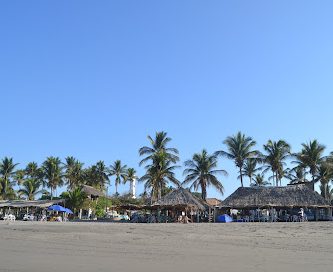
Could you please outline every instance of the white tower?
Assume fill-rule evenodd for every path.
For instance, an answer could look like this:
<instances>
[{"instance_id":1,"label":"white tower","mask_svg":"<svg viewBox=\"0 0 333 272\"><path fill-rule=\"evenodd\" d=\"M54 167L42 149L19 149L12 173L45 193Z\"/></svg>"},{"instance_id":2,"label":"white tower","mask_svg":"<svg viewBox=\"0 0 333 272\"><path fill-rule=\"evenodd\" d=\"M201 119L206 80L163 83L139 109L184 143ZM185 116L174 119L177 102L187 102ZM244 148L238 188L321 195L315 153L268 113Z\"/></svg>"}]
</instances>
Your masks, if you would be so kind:
<instances>
[{"instance_id":1,"label":"white tower","mask_svg":"<svg viewBox=\"0 0 333 272\"><path fill-rule=\"evenodd\" d=\"M130 186L130 190L131 196L133 199L136 199L136 179L132 179L134 180L131 180Z\"/></svg>"}]
</instances>

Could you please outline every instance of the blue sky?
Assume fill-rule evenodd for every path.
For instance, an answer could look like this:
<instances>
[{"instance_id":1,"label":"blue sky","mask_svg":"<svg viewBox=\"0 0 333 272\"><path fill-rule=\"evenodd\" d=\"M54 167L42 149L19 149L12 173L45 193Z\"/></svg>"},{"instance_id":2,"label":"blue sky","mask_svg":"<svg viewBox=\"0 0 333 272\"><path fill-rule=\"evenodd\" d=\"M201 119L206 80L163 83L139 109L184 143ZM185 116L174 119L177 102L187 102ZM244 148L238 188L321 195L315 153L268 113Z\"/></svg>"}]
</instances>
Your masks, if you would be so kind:
<instances>
[{"instance_id":1,"label":"blue sky","mask_svg":"<svg viewBox=\"0 0 333 272\"><path fill-rule=\"evenodd\" d=\"M117 1L11 1L0 2L0 90L1 142L0 157L11 156L23 167L29 161L41 162L49 155L64 157L72 155L89 165L103 159L109 166L116 158L137 169L141 176L144 170L138 167L138 148L147 144L146 136L165 129L173 140L172 145L179 149L182 162L203 148L211 152L224 148L221 141L240 130L256 139L259 149L270 139L284 139L292 145L294 151L299 151L301 143L316 138L333 151L332 123L333 109L333 22L331 1ZM232 162L222 159L219 166L229 171L229 177L222 179L227 196L240 185ZM222 197L213 190L209 190L209 196ZM178 179L183 178L179 170Z\"/></svg>"}]
</instances>

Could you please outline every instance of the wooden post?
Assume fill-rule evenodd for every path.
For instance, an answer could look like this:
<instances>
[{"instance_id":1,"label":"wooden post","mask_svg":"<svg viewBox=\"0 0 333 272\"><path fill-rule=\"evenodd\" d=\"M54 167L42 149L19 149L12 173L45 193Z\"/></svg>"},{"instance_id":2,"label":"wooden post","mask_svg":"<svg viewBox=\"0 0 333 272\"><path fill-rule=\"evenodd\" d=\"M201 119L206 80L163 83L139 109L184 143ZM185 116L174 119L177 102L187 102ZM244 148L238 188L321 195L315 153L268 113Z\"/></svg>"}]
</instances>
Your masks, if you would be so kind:
<instances>
[{"instance_id":1,"label":"wooden post","mask_svg":"<svg viewBox=\"0 0 333 272\"><path fill-rule=\"evenodd\" d=\"M319 211L317 207L315 209L315 221L318 221L319 219Z\"/></svg>"}]
</instances>

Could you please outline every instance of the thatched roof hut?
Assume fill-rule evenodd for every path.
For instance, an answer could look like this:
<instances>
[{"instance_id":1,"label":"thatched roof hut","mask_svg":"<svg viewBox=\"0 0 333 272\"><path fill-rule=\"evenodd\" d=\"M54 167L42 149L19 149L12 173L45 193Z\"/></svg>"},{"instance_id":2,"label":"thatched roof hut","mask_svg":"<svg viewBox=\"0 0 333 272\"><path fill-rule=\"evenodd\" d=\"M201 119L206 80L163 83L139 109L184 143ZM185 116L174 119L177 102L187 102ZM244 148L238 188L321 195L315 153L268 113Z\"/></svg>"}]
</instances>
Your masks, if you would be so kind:
<instances>
[{"instance_id":1,"label":"thatched roof hut","mask_svg":"<svg viewBox=\"0 0 333 272\"><path fill-rule=\"evenodd\" d=\"M321 195L304 185L291 185L283 187L243 187L239 188L221 203L220 208L250 209L251 208L266 208L270 207L281 208L305 207L312 208L326 208L330 207L330 203L324 199Z\"/></svg>"},{"instance_id":2,"label":"thatched roof hut","mask_svg":"<svg viewBox=\"0 0 333 272\"><path fill-rule=\"evenodd\" d=\"M91 186L85 185L82 186L82 191L88 196L91 198L99 197L104 196L104 193L97 189Z\"/></svg>"},{"instance_id":3,"label":"thatched roof hut","mask_svg":"<svg viewBox=\"0 0 333 272\"><path fill-rule=\"evenodd\" d=\"M162 197L163 198L152 205L156 207L167 208L185 209L190 210L199 210L204 211L207 207L207 203L205 206L205 202L199 199L192 195L192 193L188 190L183 188L179 188L174 190L166 195Z\"/></svg>"}]
</instances>

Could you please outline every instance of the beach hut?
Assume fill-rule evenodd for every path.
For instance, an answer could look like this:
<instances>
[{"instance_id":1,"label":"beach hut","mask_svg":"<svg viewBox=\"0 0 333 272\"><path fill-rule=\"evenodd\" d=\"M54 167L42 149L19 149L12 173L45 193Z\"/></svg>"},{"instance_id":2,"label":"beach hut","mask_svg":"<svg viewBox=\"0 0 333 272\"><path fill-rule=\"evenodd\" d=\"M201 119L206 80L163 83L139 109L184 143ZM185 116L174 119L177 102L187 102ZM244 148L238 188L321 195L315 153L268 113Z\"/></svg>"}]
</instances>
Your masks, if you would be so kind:
<instances>
[{"instance_id":1,"label":"beach hut","mask_svg":"<svg viewBox=\"0 0 333 272\"><path fill-rule=\"evenodd\" d=\"M105 196L105 194L101 191L91 186L85 185L82 186L82 191L87 195L89 199L94 200L100 197Z\"/></svg>"},{"instance_id":2,"label":"beach hut","mask_svg":"<svg viewBox=\"0 0 333 272\"><path fill-rule=\"evenodd\" d=\"M306 208L312 210L314 215L314 219L328 220L332 219L332 205L319 194L311 189L307 186L302 184L297 185L290 185L282 187L266 187L262 186L254 187L240 187L220 204L219 208L224 212L229 209L235 209L244 211L262 209L268 209L285 210L289 211L297 209ZM318 213L324 211L325 213Z\"/></svg>"},{"instance_id":3,"label":"beach hut","mask_svg":"<svg viewBox=\"0 0 333 272\"><path fill-rule=\"evenodd\" d=\"M158 208L162 210L171 211L177 214L180 212L185 213L185 217L190 213L193 222L193 215L196 214L198 219L199 214L209 209L209 205L202 200L194 196L189 190L182 188L178 188L169 193L164 196L158 201L153 204L152 207Z\"/></svg>"}]
</instances>

